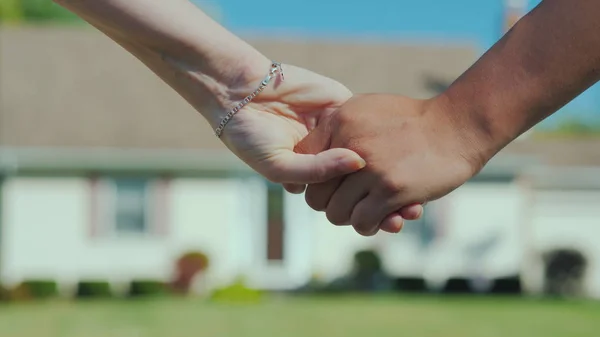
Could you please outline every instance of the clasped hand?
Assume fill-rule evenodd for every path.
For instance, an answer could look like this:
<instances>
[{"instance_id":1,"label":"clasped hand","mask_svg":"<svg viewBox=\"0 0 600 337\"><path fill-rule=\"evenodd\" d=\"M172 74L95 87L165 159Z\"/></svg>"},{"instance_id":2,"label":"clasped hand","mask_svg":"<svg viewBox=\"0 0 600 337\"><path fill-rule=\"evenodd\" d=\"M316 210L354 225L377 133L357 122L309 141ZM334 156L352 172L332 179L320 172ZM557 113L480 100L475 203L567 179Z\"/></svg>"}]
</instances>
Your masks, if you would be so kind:
<instances>
[{"instance_id":1,"label":"clasped hand","mask_svg":"<svg viewBox=\"0 0 600 337\"><path fill-rule=\"evenodd\" d=\"M373 235L381 229L391 233L400 232L404 219L417 220L422 214L422 204L446 194L471 177L473 170L468 160L456 155L459 150L457 142L450 141L454 134L434 112L430 107L433 101L421 101L393 95L368 95L352 97L352 93L343 85L333 80L298 67L283 64L286 74L284 82L279 81L259 95L228 123L222 138L225 144L239 157L269 180L282 184L291 193L301 193L306 189L306 200L309 206L318 211L325 211L329 221L336 225L351 225L361 235Z\"/></svg>"}]
</instances>

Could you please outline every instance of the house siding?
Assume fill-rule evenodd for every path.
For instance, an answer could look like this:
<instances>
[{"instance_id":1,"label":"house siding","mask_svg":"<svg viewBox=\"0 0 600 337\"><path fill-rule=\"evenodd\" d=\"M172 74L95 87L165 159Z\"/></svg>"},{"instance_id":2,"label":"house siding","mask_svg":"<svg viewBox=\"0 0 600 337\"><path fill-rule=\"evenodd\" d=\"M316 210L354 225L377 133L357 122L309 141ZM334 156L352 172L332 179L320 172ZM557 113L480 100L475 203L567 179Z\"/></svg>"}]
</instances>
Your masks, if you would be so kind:
<instances>
[{"instance_id":1,"label":"house siding","mask_svg":"<svg viewBox=\"0 0 600 337\"><path fill-rule=\"evenodd\" d=\"M442 287L449 278L461 278L474 279L478 278L491 279L516 275L520 273L524 248L519 229L522 224L525 204L524 194L519 185L513 182L490 182L480 181L465 184L443 199L446 208L445 217L445 233L432 244L425 259L424 276L433 287Z\"/></svg>"},{"instance_id":2,"label":"house siding","mask_svg":"<svg viewBox=\"0 0 600 337\"><path fill-rule=\"evenodd\" d=\"M90 238L87 224L90 218L89 179L76 177L44 178L11 177L4 183L4 209L10 210L2 214L5 226L1 276L5 283L14 284L28 278L52 278L63 284L71 284L84 278L101 278L116 283L125 283L134 278L152 278L168 281L173 273L173 261L186 250L201 250L210 255L212 267L207 275L207 282L214 285L226 283L234 279L239 266L237 247L232 239L239 232L237 228L246 225L232 210L238 206L237 194L244 188L235 179L174 179L170 185L169 222L175 224L167 235L140 237L104 237L97 234Z\"/></svg>"},{"instance_id":3,"label":"house siding","mask_svg":"<svg viewBox=\"0 0 600 337\"><path fill-rule=\"evenodd\" d=\"M429 212L433 212L434 228L444 227L443 235L436 234L433 242L428 246L422 246L417 232L408 227L421 225L407 220L403 233L397 235L381 232L372 237L363 237L356 234L352 227L339 227L331 225L323 213L313 213L314 223L311 236L311 273L321 281L331 281L347 274L352 267L354 254L361 250L373 250L380 255L384 268L393 277L420 277L431 278L432 284L445 282L450 277L470 277L480 272L490 277L502 277L519 273L523 246L519 229L522 224L522 214L526 206L522 186L512 181L494 182L478 181L464 185L451 194L442 199L429 204ZM472 264L471 257L467 251L470 246L487 239L489 235L497 235L497 243L491 247L486 259L481 261L481 270L472 270L467 267ZM447 261L451 256L453 261Z\"/></svg>"},{"instance_id":4,"label":"house siding","mask_svg":"<svg viewBox=\"0 0 600 337\"><path fill-rule=\"evenodd\" d=\"M244 254L241 269L249 286L257 288L284 290L302 286L310 279L311 273L310 256L313 256L312 245L315 237L314 229L317 224L314 221L314 212L304 202L302 196L285 193L284 198L284 261L268 261L267 256L267 183L261 178L245 178L243 189L239 191L237 208L229 210L237 212L244 223L236 236L237 244L244 248L239 252Z\"/></svg>"},{"instance_id":5,"label":"house siding","mask_svg":"<svg viewBox=\"0 0 600 337\"><path fill-rule=\"evenodd\" d=\"M561 249L573 249L582 253L586 258L588 265L584 279L585 290L590 297L600 298L600 246L599 242L600 236L600 190L554 190L544 189L535 191L534 196L535 203L532 209L532 224L530 241L531 249L536 258L532 264L532 268L524 272L539 274L529 276L534 280L533 291L541 292L544 286L543 271L545 267L542 258L544 254Z\"/></svg>"},{"instance_id":6,"label":"house siding","mask_svg":"<svg viewBox=\"0 0 600 337\"><path fill-rule=\"evenodd\" d=\"M314 217L315 221L312 244L312 268L315 277L322 281L327 282L343 276L352 268L353 258L354 254L358 251L368 249L376 249L377 245L377 241L381 238L379 234L372 237L364 237L357 234L351 226L333 226L327 219L325 213L315 213Z\"/></svg>"}]
</instances>

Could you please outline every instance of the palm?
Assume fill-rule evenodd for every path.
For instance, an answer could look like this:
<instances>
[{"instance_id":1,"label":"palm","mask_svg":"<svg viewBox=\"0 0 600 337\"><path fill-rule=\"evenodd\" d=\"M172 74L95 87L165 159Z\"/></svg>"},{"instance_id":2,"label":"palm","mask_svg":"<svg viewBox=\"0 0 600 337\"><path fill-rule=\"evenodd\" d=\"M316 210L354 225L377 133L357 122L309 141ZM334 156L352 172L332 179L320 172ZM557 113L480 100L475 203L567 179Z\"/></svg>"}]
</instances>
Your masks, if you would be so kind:
<instances>
[{"instance_id":1,"label":"palm","mask_svg":"<svg viewBox=\"0 0 600 337\"><path fill-rule=\"evenodd\" d=\"M232 152L258 172L270 179L280 182L300 182L290 177L281 177L280 171L288 171L294 164L287 161L307 159L305 155L294 154L293 149L316 125L320 118L333 112L350 98L353 94L347 88L338 82L304 69L284 64L285 82L274 81L259 95L233 118L226 127L222 137L224 142ZM348 155L350 151L345 149L343 155L340 150L337 156Z\"/></svg>"}]
</instances>

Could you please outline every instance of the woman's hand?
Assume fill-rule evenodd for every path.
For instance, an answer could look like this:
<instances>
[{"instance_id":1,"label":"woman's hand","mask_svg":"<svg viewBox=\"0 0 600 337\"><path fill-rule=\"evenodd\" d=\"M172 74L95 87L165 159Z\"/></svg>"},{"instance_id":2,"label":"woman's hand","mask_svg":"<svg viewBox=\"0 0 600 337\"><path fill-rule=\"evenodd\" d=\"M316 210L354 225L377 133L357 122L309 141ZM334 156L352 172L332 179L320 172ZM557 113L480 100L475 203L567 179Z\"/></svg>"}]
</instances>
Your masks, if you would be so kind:
<instances>
[{"instance_id":1,"label":"woman's hand","mask_svg":"<svg viewBox=\"0 0 600 337\"><path fill-rule=\"evenodd\" d=\"M303 184L321 182L359 170L366 164L354 151L340 148L332 149L316 154L295 154L293 149L317 124L319 119L331 114L351 97L352 93L344 86L336 81L302 68L284 64L282 67L285 80L280 76L275 77L264 90L234 116L225 127L221 138L228 148L255 170L273 182L286 184L287 189L296 193L303 192ZM258 87L262 77L251 81L254 85L242 92L236 101L240 101ZM268 71L269 67L264 67L264 76Z\"/></svg>"}]
</instances>

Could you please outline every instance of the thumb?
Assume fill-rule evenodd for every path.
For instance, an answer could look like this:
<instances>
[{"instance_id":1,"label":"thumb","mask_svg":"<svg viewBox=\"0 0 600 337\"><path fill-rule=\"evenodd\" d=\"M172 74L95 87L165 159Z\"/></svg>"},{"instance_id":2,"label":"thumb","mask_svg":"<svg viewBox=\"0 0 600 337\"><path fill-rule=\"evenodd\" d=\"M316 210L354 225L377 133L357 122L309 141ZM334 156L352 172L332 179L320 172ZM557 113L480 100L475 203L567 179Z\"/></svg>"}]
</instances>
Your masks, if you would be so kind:
<instances>
[{"instance_id":1,"label":"thumb","mask_svg":"<svg viewBox=\"0 0 600 337\"><path fill-rule=\"evenodd\" d=\"M294 152L304 154L316 154L324 151L330 148L331 140L331 134L328 123L321 123L304 137L299 143L297 143L294 149Z\"/></svg>"},{"instance_id":2,"label":"thumb","mask_svg":"<svg viewBox=\"0 0 600 337\"><path fill-rule=\"evenodd\" d=\"M321 123L295 146L294 152L290 151L283 152L274 158L275 161L273 166L275 182L291 184L311 184L325 182L334 178L346 175L359 170L365 167L366 163L358 154L351 150L340 148L329 149L331 136L328 123Z\"/></svg>"},{"instance_id":3,"label":"thumb","mask_svg":"<svg viewBox=\"0 0 600 337\"><path fill-rule=\"evenodd\" d=\"M352 173L365 167L366 163L360 156L351 150L340 148L335 148L324 151L317 154L301 154L290 151L283 152L274 158L272 180L277 183L310 184L325 182L334 178Z\"/></svg>"}]
</instances>

